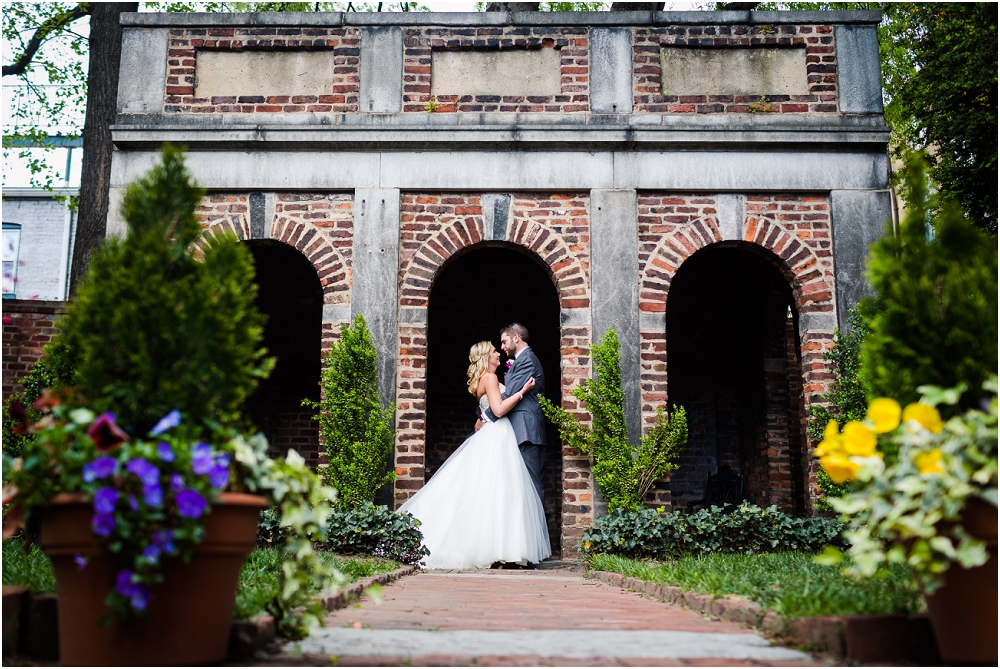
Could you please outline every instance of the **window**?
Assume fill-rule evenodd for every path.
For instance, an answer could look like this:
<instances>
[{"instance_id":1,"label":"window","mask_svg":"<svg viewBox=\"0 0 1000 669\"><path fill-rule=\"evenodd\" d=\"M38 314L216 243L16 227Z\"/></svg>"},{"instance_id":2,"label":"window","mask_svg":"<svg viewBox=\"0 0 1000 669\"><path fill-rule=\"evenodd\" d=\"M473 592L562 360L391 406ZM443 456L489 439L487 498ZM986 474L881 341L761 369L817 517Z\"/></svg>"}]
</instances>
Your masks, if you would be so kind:
<instances>
[{"instance_id":1,"label":"window","mask_svg":"<svg viewBox=\"0 0 1000 669\"><path fill-rule=\"evenodd\" d=\"M4 298L15 298L17 275L17 267L20 237L21 225L10 223L3 223L2 236L3 247L2 252L2 292Z\"/></svg>"}]
</instances>

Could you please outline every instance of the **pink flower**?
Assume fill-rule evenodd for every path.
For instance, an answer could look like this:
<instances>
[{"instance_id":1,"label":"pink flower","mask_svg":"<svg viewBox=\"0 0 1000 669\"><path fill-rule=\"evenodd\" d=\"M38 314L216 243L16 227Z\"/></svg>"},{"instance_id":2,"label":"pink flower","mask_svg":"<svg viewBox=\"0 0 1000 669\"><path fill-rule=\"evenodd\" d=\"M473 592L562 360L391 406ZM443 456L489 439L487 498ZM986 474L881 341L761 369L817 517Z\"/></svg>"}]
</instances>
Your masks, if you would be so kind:
<instances>
[{"instance_id":1,"label":"pink flower","mask_svg":"<svg viewBox=\"0 0 1000 669\"><path fill-rule=\"evenodd\" d=\"M506 363L506 369L509 371L512 366L513 366L514 362L514 360L507 360Z\"/></svg>"}]
</instances>

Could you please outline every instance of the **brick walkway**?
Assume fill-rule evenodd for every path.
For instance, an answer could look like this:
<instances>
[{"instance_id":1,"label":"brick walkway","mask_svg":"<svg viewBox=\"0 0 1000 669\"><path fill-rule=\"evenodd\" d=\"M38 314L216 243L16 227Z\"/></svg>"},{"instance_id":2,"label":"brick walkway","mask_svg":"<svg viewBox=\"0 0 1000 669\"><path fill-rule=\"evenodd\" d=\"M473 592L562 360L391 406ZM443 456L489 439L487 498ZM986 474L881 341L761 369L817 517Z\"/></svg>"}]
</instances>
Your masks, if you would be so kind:
<instances>
[{"instance_id":1,"label":"brick walkway","mask_svg":"<svg viewBox=\"0 0 1000 669\"><path fill-rule=\"evenodd\" d=\"M367 598L353 608L342 609L326 617L326 626L301 643L286 646L285 653L271 661L281 663L363 666L421 665L426 666L529 666L533 665L620 666L703 666L707 665L762 666L815 664L810 655L772 644L754 632L732 623L709 620L691 611L668 605L598 582L584 579L580 573L568 570L492 570L469 572L421 572L407 577L383 589L380 604Z\"/></svg>"}]
</instances>

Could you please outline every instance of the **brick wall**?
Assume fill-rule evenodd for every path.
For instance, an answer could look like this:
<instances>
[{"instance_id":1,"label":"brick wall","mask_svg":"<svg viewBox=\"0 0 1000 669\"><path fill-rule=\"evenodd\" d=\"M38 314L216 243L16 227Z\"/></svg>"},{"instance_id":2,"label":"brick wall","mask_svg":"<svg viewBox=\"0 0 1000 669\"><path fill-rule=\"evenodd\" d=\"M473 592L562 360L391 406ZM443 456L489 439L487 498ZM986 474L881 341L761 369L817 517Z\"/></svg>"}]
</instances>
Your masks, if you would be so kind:
<instances>
[{"instance_id":1,"label":"brick wall","mask_svg":"<svg viewBox=\"0 0 1000 669\"><path fill-rule=\"evenodd\" d=\"M531 48L555 48L560 50L561 70L561 94L546 96L456 95L436 96L437 112L585 112L589 110L589 63L588 30L583 27L507 27L427 28L405 28L404 38L403 112L424 112L431 95L431 59L433 50L453 50Z\"/></svg>"},{"instance_id":2,"label":"brick wall","mask_svg":"<svg viewBox=\"0 0 1000 669\"><path fill-rule=\"evenodd\" d=\"M2 394L4 404L10 394L23 391L20 381L44 353L43 347L51 342L56 332L55 324L58 317L65 312L67 303L55 301L43 301L7 299L3 301L2 336Z\"/></svg>"},{"instance_id":3,"label":"brick wall","mask_svg":"<svg viewBox=\"0 0 1000 669\"><path fill-rule=\"evenodd\" d=\"M633 32L633 75L634 113L837 113L837 76L833 29L827 25L731 25L712 26L671 26L635 28ZM734 95L664 95L662 91L660 53L661 45L731 48L754 46L772 46L779 47L802 46L806 49L807 79L810 91L808 95L764 95L765 105L760 105L760 96Z\"/></svg>"},{"instance_id":4,"label":"brick wall","mask_svg":"<svg viewBox=\"0 0 1000 669\"><path fill-rule=\"evenodd\" d=\"M215 28L172 28L170 34L164 113L357 113L359 108L360 28L219 27ZM236 51L247 50L309 50L332 51L334 58L334 78L326 95L260 96L249 90L246 95L205 98L195 97L197 55L202 50Z\"/></svg>"}]
</instances>

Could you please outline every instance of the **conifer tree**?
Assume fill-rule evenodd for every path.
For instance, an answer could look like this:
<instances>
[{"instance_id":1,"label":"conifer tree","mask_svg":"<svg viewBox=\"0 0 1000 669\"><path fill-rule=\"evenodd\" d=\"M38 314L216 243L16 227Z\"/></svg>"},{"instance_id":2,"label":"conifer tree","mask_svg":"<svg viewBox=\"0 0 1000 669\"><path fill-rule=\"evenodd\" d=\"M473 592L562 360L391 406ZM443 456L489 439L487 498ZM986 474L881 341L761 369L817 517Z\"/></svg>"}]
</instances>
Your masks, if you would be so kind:
<instances>
[{"instance_id":1,"label":"conifer tree","mask_svg":"<svg viewBox=\"0 0 1000 669\"><path fill-rule=\"evenodd\" d=\"M393 403L387 411L381 408L377 387L376 350L364 317L358 313L351 324L342 327L339 340L329 350L321 376L322 397L320 401L304 400L302 404L320 411L314 418L320 422L320 434L325 446L328 463L323 472L324 482L338 490L338 504L343 507L359 507L365 502L372 502L379 487L396 479L393 471L387 471L386 463L395 443L391 420L396 408Z\"/></svg>"},{"instance_id":2,"label":"conifer tree","mask_svg":"<svg viewBox=\"0 0 1000 669\"><path fill-rule=\"evenodd\" d=\"M116 412L118 424L135 434L145 434L164 414L179 409L186 424L208 430L217 425L244 427L243 404L260 380L274 364L261 347L264 319L254 306L256 291L252 254L230 233L204 239L201 261L194 254L202 231L194 212L205 192L194 184L184 165L182 150L165 146L160 163L126 190L122 212L129 228L124 239L109 239L95 254L56 337L59 348L76 352L76 370L70 384L98 410Z\"/></svg>"}]
</instances>

